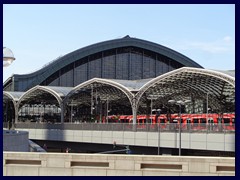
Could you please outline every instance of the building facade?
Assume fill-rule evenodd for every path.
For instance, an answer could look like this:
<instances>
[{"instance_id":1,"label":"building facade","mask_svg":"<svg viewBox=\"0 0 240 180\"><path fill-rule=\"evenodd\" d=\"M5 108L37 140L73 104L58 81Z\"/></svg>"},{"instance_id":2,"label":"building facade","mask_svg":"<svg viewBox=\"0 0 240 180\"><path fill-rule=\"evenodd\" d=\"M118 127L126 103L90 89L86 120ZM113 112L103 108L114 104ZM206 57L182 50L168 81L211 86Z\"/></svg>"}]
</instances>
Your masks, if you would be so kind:
<instances>
[{"instance_id":1,"label":"building facade","mask_svg":"<svg viewBox=\"0 0 240 180\"><path fill-rule=\"evenodd\" d=\"M179 110L178 106L173 107L168 104L168 100L191 100L191 104L183 106L182 112L187 113L207 113L209 112L222 114L235 112L235 71L226 71L222 72L204 69L203 67L189 58L173 50L158 44L151 42L126 36L125 38L111 40L95 44L82 48L51 61L49 64L30 74L20 75L15 74L8 78L4 83L4 99L3 103L4 111L4 118L7 123L12 119L19 120L50 119L56 122L91 121L93 117L99 121L108 120L108 115L124 114L133 115L133 123L136 123L137 114L145 114L150 115L153 109L161 109L163 113L167 114L172 113L177 113Z\"/></svg>"},{"instance_id":2,"label":"building facade","mask_svg":"<svg viewBox=\"0 0 240 180\"><path fill-rule=\"evenodd\" d=\"M6 81L4 83L4 91L25 91L37 85L50 86L54 86L73 87L90 79L95 78L117 79L128 80L135 80L153 78L178 68L185 67L191 67L201 68L203 67L189 58L169 48L147 41L127 36L123 38L102 42L85 47L58 58L39 70L30 74L20 75L15 74Z\"/></svg>"}]
</instances>

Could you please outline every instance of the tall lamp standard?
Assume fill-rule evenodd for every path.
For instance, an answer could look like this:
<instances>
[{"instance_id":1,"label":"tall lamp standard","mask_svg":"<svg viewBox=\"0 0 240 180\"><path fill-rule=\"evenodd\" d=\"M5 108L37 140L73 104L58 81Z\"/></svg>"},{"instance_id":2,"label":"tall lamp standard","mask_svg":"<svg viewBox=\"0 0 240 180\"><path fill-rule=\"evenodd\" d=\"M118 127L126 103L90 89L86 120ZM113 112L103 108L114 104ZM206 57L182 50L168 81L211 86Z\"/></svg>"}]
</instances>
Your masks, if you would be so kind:
<instances>
[{"instance_id":1,"label":"tall lamp standard","mask_svg":"<svg viewBox=\"0 0 240 180\"><path fill-rule=\"evenodd\" d=\"M106 114L106 119L108 125L108 117L109 109L108 111L109 107L109 100L107 96L106 103L107 103L106 106L107 106L106 109L107 109Z\"/></svg>"},{"instance_id":2,"label":"tall lamp standard","mask_svg":"<svg viewBox=\"0 0 240 180\"><path fill-rule=\"evenodd\" d=\"M180 115L179 124L179 156L181 156L181 134L182 120L181 110L181 106L187 104L185 103L189 103L192 101L190 100L181 101L183 100L176 101L174 100L169 100L168 103L173 104L175 104L179 106L179 117Z\"/></svg>"},{"instance_id":3,"label":"tall lamp standard","mask_svg":"<svg viewBox=\"0 0 240 180\"><path fill-rule=\"evenodd\" d=\"M161 122L158 122L158 117L159 117L161 113L161 109L158 109L156 110L157 114L156 118L157 116L156 120L158 123L158 156L160 153L160 134Z\"/></svg>"},{"instance_id":4,"label":"tall lamp standard","mask_svg":"<svg viewBox=\"0 0 240 180\"><path fill-rule=\"evenodd\" d=\"M9 48L3 47L3 67L7 67L7 66L11 65L11 64L15 59L15 58L13 54L13 53ZM12 121L12 129L14 129L14 124Z\"/></svg>"},{"instance_id":5,"label":"tall lamp standard","mask_svg":"<svg viewBox=\"0 0 240 180\"><path fill-rule=\"evenodd\" d=\"M206 106L206 110L207 116L206 114L206 119L208 122L208 98L209 92L207 92L207 99Z\"/></svg>"},{"instance_id":6,"label":"tall lamp standard","mask_svg":"<svg viewBox=\"0 0 240 180\"><path fill-rule=\"evenodd\" d=\"M153 100L155 100L160 96L158 95L148 95L150 96L146 98L149 100L151 100L150 108L152 109L150 111L151 115L150 113L151 125L152 123L152 112L157 110L155 109L153 109Z\"/></svg>"}]
</instances>

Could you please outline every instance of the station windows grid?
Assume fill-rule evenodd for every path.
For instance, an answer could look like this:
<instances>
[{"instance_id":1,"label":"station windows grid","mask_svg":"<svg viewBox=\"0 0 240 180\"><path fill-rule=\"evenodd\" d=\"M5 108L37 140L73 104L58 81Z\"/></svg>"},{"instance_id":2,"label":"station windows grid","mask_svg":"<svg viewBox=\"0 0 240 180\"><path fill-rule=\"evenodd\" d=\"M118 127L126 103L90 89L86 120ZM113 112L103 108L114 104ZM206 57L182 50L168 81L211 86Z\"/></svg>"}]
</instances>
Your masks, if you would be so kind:
<instances>
[{"instance_id":1,"label":"station windows grid","mask_svg":"<svg viewBox=\"0 0 240 180\"><path fill-rule=\"evenodd\" d=\"M100 78L112 79L135 80L153 78L165 73L181 67L183 67L183 65L167 57L145 49L134 47L121 47L100 52L91 55L78 60L64 68L56 72L45 80L41 85L62 86L69 87L73 87L79 84L95 77Z\"/></svg>"}]
</instances>

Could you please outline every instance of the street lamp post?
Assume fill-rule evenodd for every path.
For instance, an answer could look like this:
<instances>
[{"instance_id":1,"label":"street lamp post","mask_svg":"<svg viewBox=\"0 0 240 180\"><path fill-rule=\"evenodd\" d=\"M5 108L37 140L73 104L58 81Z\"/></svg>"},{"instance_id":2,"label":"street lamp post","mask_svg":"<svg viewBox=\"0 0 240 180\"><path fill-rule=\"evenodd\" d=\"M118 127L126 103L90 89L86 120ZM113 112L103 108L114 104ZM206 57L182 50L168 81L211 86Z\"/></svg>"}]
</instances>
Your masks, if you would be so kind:
<instances>
[{"instance_id":1,"label":"street lamp post","mask_svg":"<svg viewBox=\"0 0 240 180\"><path fill-rule=\"evenodd\" d=\"M106 115L107 125L108 123L108 110L109 106L108 108L109 104L109 101L107 96L107 110Z\"/></svg>"},{"instance_id":2,"label":"street lamp post","mask_svg":"<svg viewBox=\"0 0 240 180\"><path fill-rule=\"evenodd\" d=\"M182 122L181 109L181 104L177 104L179 105L179 118L180 116L179 123L179 156L181 156L181 132Z\"/></svg>"},{"instance_id":3,"label":"street lamp post","mask_svg":"<svg viewBox=\"0 0 240 180\"><path fill-rule=\"evenodd\" d=\"M73 107L78 105L76 102L72 101L71 102L69 105L70 107L70 120L69 120L72 124L73 122L73 116L75 115L74 110L73 108L75 108Z\"/></svg>"},{"instance_id":4,"label":"street lamp post","mask_svg":"<svg viewBox=\"0 0 240 180\"><path fill-rule=\"evenodd\" d=\"M93 87L91 84L91 110L90 123L92 121L93 115L94 105L93 92Z\"/></svg>"},{"instance_id":5,"label":"street lamp post","mask_svg":"<svg viewBox=\"0 0 240 180\"><path fill-rule=\"evenodd\" d=\"M160 96L158 95L150 95L146 98L149 100L151 100L150 106L151 110L150 115L151 125L152 123L152 112L157 110L153 109L153 100L155 100Z\"/></svg>"},{"instance_id":6,"label":"street lamp post","mask_svg":"<svg viewBox=\"0 0 240 180\"><path fill-rule=\"evenodd\" d=\"M101 100L105 102L105 109L104 107L105 111L104 110L105 121L104 122L108 124L109 119L108 118L110 110L109 109L109 97L108 96L106 97L102 97Z\"/></svg>"},{"instance_id":7,"label":"street lamp post","mask_svg":"<svg viewBox=\"0 0 240 180\"><path fill-rule=\"evenodd\" d=\"M71 105L71 124L73 120L73 105Z\"/></svg>"},{"instance_id":8,"label":"street lamp post","mask_svg":"<svg viewBox=\"0 0 240 180\"><path fill-rule=\"evenodd\" d=\"M153 98L151 96L151 117L150 115L151 125L152 123L152 114L153 108L152 110L153 106L152 108L152 102Z\"/></svg>"},{"instance_id":9,"label":"street lamp post","mask_svg":"<svg viewBox=\"0 0 240 180\"><path fill-rule=\"evenodd\" d=\"M183 100L176 101L174 100L169 100L168 103L173 104L175 104L179 106L179 119L180 117L179 122L179 156L181 156L181 134L182 120L181 110L181 106L187 104L185 103L189 103L192 101L190 100L181 101Z\"/></svg>"},{"instance_id":10,"label":"street lamp post","mask_svg":"<svg viewBox=\"0 0 240 180\"><path fill-rule=\"evenodd\" d=\"M157 116L156 120L158 123L158 156L160 153L160 134L161 122L158 122L158 116L160 115L161 111L161 109L158 109L156 110L157 114L156 118Z\"/></svg>"},{"instance_id":11,"label":"street lamp post","mask_svg":"<svg viewBox=\"0 0 240 180\"><path fill-rule=\"evenodd\" d=\"M208 97L209 93L207 91L207 97L206 110L207 116L206 114L206 119L208 122Z\"/></svg>"}]
</instances>

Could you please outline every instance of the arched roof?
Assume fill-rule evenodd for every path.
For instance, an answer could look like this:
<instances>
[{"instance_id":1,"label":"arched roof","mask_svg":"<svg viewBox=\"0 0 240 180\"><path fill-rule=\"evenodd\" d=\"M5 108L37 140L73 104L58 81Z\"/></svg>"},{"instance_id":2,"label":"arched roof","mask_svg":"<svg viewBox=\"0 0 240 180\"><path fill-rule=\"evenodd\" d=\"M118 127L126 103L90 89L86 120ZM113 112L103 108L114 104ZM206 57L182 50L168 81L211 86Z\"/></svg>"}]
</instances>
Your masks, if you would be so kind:
<instances>
[{"instance_id":1,"label":"arched roof","mask_svg":"<svg viewBox=\"0 0 240 180\"><path fill-rule=\"evenodd\" d=\"M111 40L98 43L79 49L70 53L59 58L58 58L41 69L32 73L23 75L19 75L15 74L15 77L19 76L23 78L25 77L28 78L37 76L38 77L34 80L34 84L38 85L55 72L68 65L80 59L90 55L93 54L107 50L114 49L112 48L117 48L131 46L141 48L155 52L161 54L174 60L188 67L194 67L203 68L200 65L184 55L164 46L148 41L135 38L132 38L128 36L124 37L125 38Z\"/></svg>"},{"instance_id":2,"label":"arched roof","mask_svg":"<svg viewBox=\"0 0 240 180\"><path fill-rule=\"evenodd\" d=\"M217 71L199 68L183 67L164 74L152 79L132 80L124 80L110 79L94 78L82 83L75 87L42 86L36 86L25 92L15 92L3 91L4 97L11 99L13 102L14 106L19 107L23 101L32 101L40 99L43 100L57 101L59 105L64 104L74 95L77 95L80 91L90 93L91 87L98 88L104 88L100 98L103 98L109 97L110 100L117 100L116 102L123 98L128 98L132 106L137 104L145 98L154 95L156 99L163 98L160 100L170 100L167 98L172 98L189 96L188 92L198 93L203 100L207 93L211 102L214 103L221 100L221 98L225 98L228 102L235 103L235 78L233 72ZM50 98L49 94L53 95Z\"/></svg>"},{"instance_id":3,"label":"arched roof","mask_svg":"<svg viewBox=\"0 0 240 180\"><path fill-rule=\"evenodd\" d=\"M94 78L80 84L74 88L73 88L71 92L70 91L66 97L65 97L64 101L67 102L71 96L79 91L81 91L81 89L91 86L97 83L97 84L108 85L117 89L124 93L128 98L131 103L134 96L129 90L128 88L121 84L109 79L95 78ZM112 87L111 90L113 92L109 92L109 93L105 95L110 96L110 94L118 94L118 92L114 92L114 90Z\"/></svg>"},{"instance_id":4,"label":"arched roof","mask_svg":"<svg viewBox=\"0 0 240 180\"><path fill-rule=\"evenodd\" d=\"M3 95L8 97L10 99L14 101L18 101L19 99L25 92L21 92L11 91L3 91Z\"/></svg>"},{"instance_id":5,"label":"arched roof","mask_svg":"<svg viewBox=\"0 0 240 180\"><path fill-rule=\"evenodd\" d=\"M62 102L62 99L74 88L68 87L64 87L46 86L40 86L38 85L32 88L27 91L19 98L18 105L20 105L22 101L30 99L34 100L36 98L40 98L40 95L45 93L53 95L56 99L59 104L59 106Z\"/></svg>"},{"instance_id":6,"label":"arched roof","mask_svg":"<svg viewBox=\"0 0 240 180\"><path fill-rule=\"evenodd\" d=\"M4 91L4 95L15 101L19 100L19 104L23 99L29 99L33 98L42 93L50 93L55 97L59 104L61 103L63 99L67 99L65 101L79 90L84 89L92 84L97 83L114 87L122 92L127 96L131 103L134 97L139 101L143 94L147 91L149 91L148 94L150 93L155 94L159 96L166 96L173 95L179 92L188 91L191 89L196 92L200 92L203 94L208 92L214 96L218 97L222 95L229 95L229 98L235 99L235 79L231 71L230 75L224 71L218 71L208 70L200 68L196 68L182 67L152 79L132 80L124 80L110 79L94 78L83 83L75 87L42 86L36 86L30 89L26 92L8 92ZM112 88L112 94L119 92L113 92L115 88ZM132 94L136 92L136 95ZM151 87L153 89L150 91Z\"/></svg>"},{"instance_id":7,"label":"arched roof","mask_svg":"<svg viewBox=\"0 0 240 180\"><path fill-rule=\"evenodd\" d=\"M148 82L138 90L140 91L135 95L138 102L144 93L148 92L148 96L153 94L159 97L169 97L173 98L174 94L182 93L187 91L194 90L194 92L199 92L203 94L209 93L214 97L228 96L229 100L235 102L235 78L227 74L221 72L210 70L205 69L197 68L182 67L182 68L177 69L164 74L153 79Z\"/></svg>"},{"instance_id":8,"label":"arched roof","mask_svg":"<svg viewBox=\"0 0 240 180\"><path fill-rule=\"evenodd\" d=\"M225 74L226 74L235 78L235 70L214 70L212 71L217 71L222 73Z\"/></svg>"},{"instance_id":9,"label":"arched roof","mask_svg":"<svg viewBox=\"0 0 240 180\"><path fill-rule=\"evenodd\" d=\"M129 91L133 92L137 92L140 88L148 82L154 78L150 78L148 79L132 80L125 80L115 79L111 79L111 81L118 83L126 87Z\"/></svg>"},{"instance_id":10,"label":"arched roof","mask_svg":"<svg viewBox=\"0 0 240 180\"><path fill-rule=\"evenodd\" d=\"M19 92L7 91L3 91L3 100L6 99L4 97L6 97L12 101L14 105L15 107L16 105L16 104L21 96L26 92Z\"/></svg>"},{"instance_id":11,"label":"arched roof","mask_svg":"<svg viewBox=\"0 0 240 180\"><path fill-rule=\"evenodd\" d=\"M136 92L140 90L143 86L151 81L155 81L157 77L155 78L144 79L136 80L128 80L112 79L110 80L116 82L123 85L124 86L130 91L132 92ZM205 70L209 73L210 72L214 72L216 74L223 76L223 79L226 79L228 77L235 79L235 71L233 70L229 71L223 70ZM190 68L186 67L182 68L190 70ZM173 72L172 72L168 74L173 74ZM161 77L164 77L165 75L164 76L162 75ZM232 82L232 80L228 81L231 82ZM181 69L180 71L182 71ZM204 69L203 71L205 71ZM175 70L174 72L176 72ZM235 80L234 81L235 83Z\"/></svg>"}]
</instances>

